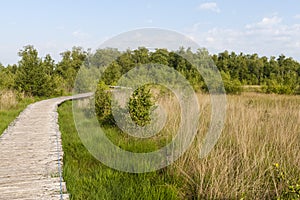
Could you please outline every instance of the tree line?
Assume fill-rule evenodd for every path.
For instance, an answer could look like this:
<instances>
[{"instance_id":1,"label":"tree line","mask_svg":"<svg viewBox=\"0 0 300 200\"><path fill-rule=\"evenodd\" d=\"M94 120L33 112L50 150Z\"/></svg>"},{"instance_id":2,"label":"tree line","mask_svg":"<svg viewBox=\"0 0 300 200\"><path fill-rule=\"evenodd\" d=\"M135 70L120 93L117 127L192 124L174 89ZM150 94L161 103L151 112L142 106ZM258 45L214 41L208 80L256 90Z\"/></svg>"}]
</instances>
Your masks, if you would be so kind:
<instances>
[{"instance_id":1,"label":"tree line","mask_svg":"<svg viewBox=\"0 0 300 200\"><path fill-rule=\"evenodd\" d=\"M106 85L114 85L122 75L137 66L149 63L154 63L166 65L178 71L188 80L195 90L205 92L207 91L207 87L202 77L190 61L194 63L201 63L203 59L209 57L220 71L224 84L227 93L240 93L243 89L243 85L253 85L261 86L261 92L269 93L288 94L299 94L300 72L300 64L292 58L282 55L275 57L258 56L257 54L245 54L225 51L211 56L206 49L199 49L195 52L190 49L180 48L176 51L169 51L166 49L158 49L151 51L144 47L133 50L129 49L123 52L113 48L99 49L94 53L87 51L80 47L76 47L61 53L61 61L55 62L49 54L42 58L38 56L38 51L33 46L29 45L19 51L20 60L17 64L4 66L0 64L0 89L12 89L29 95L38 96L56 96L68 94L72 91L77 72L84 63L88 61L90 66L99 70L106 69L103 73L103 80Z\"/></svg>"},{"instance_id":2,"label":"tree line","mask_svg":"<svg viewBox=\"0 0 300 200\"><path fill-rule=\"evenodd\" d=\"M24 93L27 95L42 97L58 96L70 93L72 90L75 78L78 71L88 54L82 47L74 47L70 50L61 53L62 59L57 64L49 54L42 58L38 56L38 51L32 45L28 45L18 52L20 59L18 63L13 65L4 66L0 64L0 89L9 89Z\"/></svg>"}]
</instances>

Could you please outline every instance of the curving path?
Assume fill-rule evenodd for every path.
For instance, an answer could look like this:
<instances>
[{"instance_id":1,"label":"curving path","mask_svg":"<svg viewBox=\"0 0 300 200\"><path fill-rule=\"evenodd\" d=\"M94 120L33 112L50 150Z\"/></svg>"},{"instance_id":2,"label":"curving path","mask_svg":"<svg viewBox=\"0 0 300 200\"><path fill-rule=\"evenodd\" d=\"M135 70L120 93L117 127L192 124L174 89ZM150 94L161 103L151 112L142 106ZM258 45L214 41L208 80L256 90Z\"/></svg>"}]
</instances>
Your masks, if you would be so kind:
<instances>
[{"instance_id":1,"label":"curving path","mask_svg":"<svg viewBox=\"0 0 300 200\"><path fill-rule=\"evenodd\" d=\"M59 128L57 122L58 118L57 109L58 105L67 100L83 98L91 96L91 93L73 96L56 98L42 101L29 105L10 126L3 134L0 138L0 200L17 199L27 200L32 199L43 199L47 200L56 199L69 199L68 195L65 190L65 185L62 179L61 173L62 149Z\"/></svg>"}]
</instances>

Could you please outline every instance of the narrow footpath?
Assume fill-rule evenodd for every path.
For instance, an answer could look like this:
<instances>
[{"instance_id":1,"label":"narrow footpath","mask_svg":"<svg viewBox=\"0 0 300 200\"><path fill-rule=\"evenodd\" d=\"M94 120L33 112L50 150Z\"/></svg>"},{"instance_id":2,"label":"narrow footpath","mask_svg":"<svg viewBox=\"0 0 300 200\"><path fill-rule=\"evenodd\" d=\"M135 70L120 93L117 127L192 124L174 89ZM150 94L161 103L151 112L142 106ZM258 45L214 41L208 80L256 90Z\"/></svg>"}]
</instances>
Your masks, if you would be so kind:
<instances>
[{"instance_id":1,"label":"narrow footpath","mask_svg":"<svg viewBox=\"0 0 300 200\"><path fill-rule=\"evenodd\" d=\"M56 98L42 101L29 105L9 127L5 131L0 138L0 200L20 199L24 200L35 199L55 200L62 199L69 199L61 174L61 169L63 154L61 142L61 136L58 125L58 121L57 106L63 102L68 100L84 98L92 95L90 94L84 94L73 96Z\"/></svg>"}]
</instances>

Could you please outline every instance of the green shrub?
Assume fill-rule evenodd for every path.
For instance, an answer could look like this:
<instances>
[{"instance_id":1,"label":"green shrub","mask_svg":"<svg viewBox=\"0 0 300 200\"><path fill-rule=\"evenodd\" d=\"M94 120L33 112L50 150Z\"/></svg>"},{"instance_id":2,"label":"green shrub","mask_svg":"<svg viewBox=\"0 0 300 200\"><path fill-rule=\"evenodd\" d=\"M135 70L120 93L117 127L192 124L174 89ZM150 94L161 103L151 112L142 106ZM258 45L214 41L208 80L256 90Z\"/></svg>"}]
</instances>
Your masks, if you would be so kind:
<instances>
[{"instance_id":1,"label":"green shrub","mask_svg":"<svg viewBox=\"0 0 300 200\"><path fill-rule=\"evenodd\" d=\"M109 91L109 87L103 82L99 82L98 86L97 84L97 89L95 95L95 111L97 115L98 119L101 124L114 124L114 120L112 115L111 106L111 94Z\"/></svg>"},{"instance_id":2,"label":"green shrub","mask_svg":"<svg viewBox=\"0 0 300 200\"><path fill-rule=\"evenodd\" d=\"M150 123L151 119L150 114L151 116L151 109L154 104L152 101L152 96L149 89L146 88L146 86L143 86L134 91L132 96L130 98L128 107L129 109L130 116L133 121L140 126L144 126ZM98 84L95 96L95 109L98 119L101 124L114 125L115 123L111 108L112 98L112 94L109 87L102 81ZM126 116L123 116L125 109L123 108L115 102L113 103L117 106L119 117L124 117L124 121Z\"/></svg>"},{"instance_id":3,"label":"green shrub","mask_svg":"<svg viewBox=\"0 0 300 200\"><path fill-rule=\"evenodd\" d=\"M265 85L262 88L265 93L283 94L294 94L296 92L294 87L293 87L290 85L281 83L277 83L279 82L275 80L267 80Z\"/></svg>"},{"instance_id":4,"label":"green shrub","mask_svg":"<svg viewBox=\"0 0 300 200\"><path fill-rule=\"evenodd\" d=\"M132 96L129 101L129 109L130 115L133 121L140 126L144 126L150 123L151 121L151 108L154 104L151 99L152 96L150 92L150 89L148 89L144 86L143 86L134 91L133 95Z\"/></svg>"},{"instance_id":5,"label":"green shrub","mask_svg":"<svg viewBox=\"0 0 300 200\"><path fill-rule=\"evenodd\" d=\"M242 86L241 82L237 79L231 79L230 74L226 73L222 71L221 74L223 81L224 87L227 94L240 94L242 91Z\"/></svg>"}]
</instances>

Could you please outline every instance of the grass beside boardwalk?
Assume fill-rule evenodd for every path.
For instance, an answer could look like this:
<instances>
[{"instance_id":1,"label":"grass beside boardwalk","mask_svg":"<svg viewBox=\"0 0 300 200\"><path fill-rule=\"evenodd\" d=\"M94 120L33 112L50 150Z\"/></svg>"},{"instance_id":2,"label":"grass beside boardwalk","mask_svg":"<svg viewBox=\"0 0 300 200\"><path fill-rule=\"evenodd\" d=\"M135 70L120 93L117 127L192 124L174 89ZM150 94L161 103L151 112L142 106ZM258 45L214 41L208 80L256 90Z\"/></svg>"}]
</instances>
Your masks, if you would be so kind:
<instances>
[{"instance_id":1,"label":"grass beside boardwalk","mask_svg":"<svg viewBox=\"0 0 300 200\"><path fill-rule=\"evenodd\" d=\"M15 96L15 93L11 91L7 92L7 90L4 95L4 93L0 93L0 136L3 132L9 125L27 106L35 101L33 98L28 98L24 97L20 100L17 100Z\"/></svg>"},{"instance_id":2,"label":"grass beside boardwalk","mask_svg":"<svg viewBox=\"0 0 300 200\"><path fill-rule=\"evenodd\" d=\"M66 102L59 107L59 123L62 136L64 155L64 162L63 171L64 179L67 184L67 190L71 195L71 199L150 199L179 199L179 184L175 178L166 171L160 171L151 173L139 174L133 174L117 171L103 165L91 155L81 142L76 131L72 114L71 102Z\"/></svg>"},{"instance_id":3,"label":"grass beside boardwalk","mask_svg":"<svg viewBox=\"0 0 300 200\"><path fill-rule=\"evenodd\" d=\"M64 178L67 184L68 191L71 195L71 199L300 199L300 153L300 96L270 95L251 93L247 93L237 96L227 96L228 101L225 125L221 137L207 158L199 159L199 147L208 128L211 113L210 104L210 99L208 95L199 95L199 102L202 113L200 118L198 134L194 143L188 151L173 164L162 170L156 172L143 174L133 174L118 172L103 165L91 156L82 144L76 132L72 116L71 102L63 104L59 109L59 121L62 134L64 153ZM165 103L167 112L171 110L174 115L180 110L168 99ZM168 129L177 126L178 120L171 120ZM125 142L122 147L126 149Z\"/></svg>"}]
</instances>

